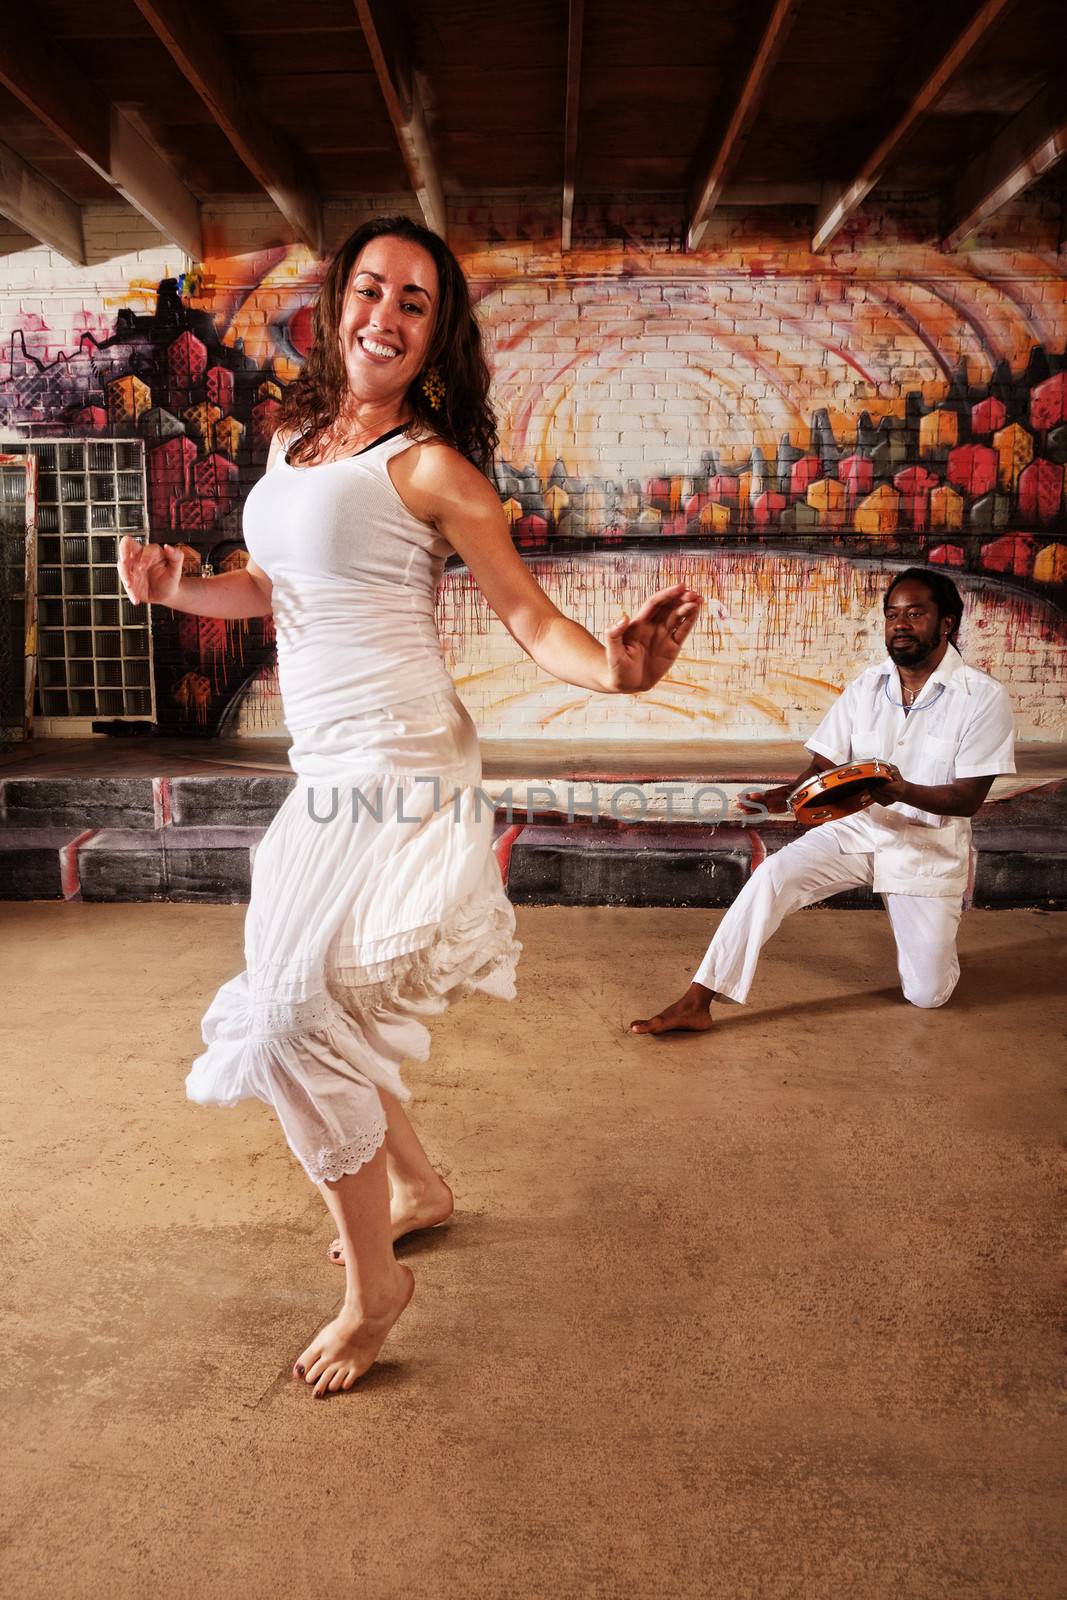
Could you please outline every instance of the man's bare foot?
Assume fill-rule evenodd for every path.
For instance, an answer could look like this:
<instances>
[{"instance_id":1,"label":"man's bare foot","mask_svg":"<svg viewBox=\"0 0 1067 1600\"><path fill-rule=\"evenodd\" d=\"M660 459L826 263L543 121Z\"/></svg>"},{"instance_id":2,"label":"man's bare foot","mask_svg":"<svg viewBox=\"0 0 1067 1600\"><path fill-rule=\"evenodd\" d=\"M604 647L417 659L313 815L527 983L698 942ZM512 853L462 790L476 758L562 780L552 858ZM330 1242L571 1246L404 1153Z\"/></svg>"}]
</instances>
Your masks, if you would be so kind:
<instances>
[{"instance_id":1,"label":"man's bare foot","mask_svg":"<svg viewBox=\"0 0 1067 1600\"><path fill-rule=\"evenodd\" d=\"M393 1188L390 1210L393 1242L417 1230L433 1228L448 1220L454 1209L454 1197L450 1187L438 1176L433 1185L418 1191ZM336 1237L329 1246L328 1255L333 1264L343 1265L345 1260L341 1240Z\"/></svg>"},{"instance_id":2,"label":"man's bare foot","mask_svg":"<svg viewBox=\"0 0 1067 1600\"><path fill-rule=\"evenodd\" d=\"M629 1032L640 1034L658 1034L675 1031L708 1031L713 1025L714 1020L710 1009L713 992L694 983L681 999L650 1018L631 1021Z\"/></svg>"},{"instance_id":3,"label":"man's bare foot","mask_svg":"<svg viewBox=\"0 0 1067 1600\"><path fill-rule=\"evenodd\" d=\"M387 1336L409 1302L414 1291L414 1278L409 1269L397 1262L392 1291L370 1312L353 1310L346 1304L336 1316L323 1327L300 1356L294 1366L294 1376L313 1386L313 1397L323 1398L329 1393L349 1390L374 1362Z\"/></svg>"}]
</instances>

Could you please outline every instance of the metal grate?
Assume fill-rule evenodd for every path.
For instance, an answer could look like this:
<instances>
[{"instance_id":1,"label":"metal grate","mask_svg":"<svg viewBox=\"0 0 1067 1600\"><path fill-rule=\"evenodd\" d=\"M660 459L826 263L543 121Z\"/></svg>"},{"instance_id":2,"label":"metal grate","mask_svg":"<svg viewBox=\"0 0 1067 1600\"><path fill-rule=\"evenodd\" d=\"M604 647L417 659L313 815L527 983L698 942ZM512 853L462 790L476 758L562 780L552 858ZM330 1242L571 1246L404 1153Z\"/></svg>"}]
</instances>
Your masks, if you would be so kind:
<instances>
[{"instance_id":1,"label":"metal grate","mask_svg":"<svg viewBox=\"0 0 1067 1600\"><path fill-rule=\"evenodd\" d=\"M39 653L37 709L42 716L155 719L155 699L151 657L150 607L132 607L122 588L116 564L119 539L126 533L143 540L148 526L143 441L70 439L33 442L27 445L38 461L38 589Z\"/></svg>"}]
</instances>

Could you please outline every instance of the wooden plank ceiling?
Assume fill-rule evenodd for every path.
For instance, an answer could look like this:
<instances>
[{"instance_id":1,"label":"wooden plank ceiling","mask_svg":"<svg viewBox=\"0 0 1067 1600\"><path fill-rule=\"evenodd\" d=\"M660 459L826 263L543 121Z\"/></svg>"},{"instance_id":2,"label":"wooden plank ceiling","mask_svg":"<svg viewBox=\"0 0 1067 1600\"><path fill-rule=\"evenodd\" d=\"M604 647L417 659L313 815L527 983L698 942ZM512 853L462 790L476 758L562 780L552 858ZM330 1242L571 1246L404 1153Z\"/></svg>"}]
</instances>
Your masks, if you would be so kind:
<instances>
[{"instance_id":1,"label":"wooden plank ceiling","mask_svg":"<svg viewBox=\"0 0 1067 1600\"><path fill-rule=\"evenodd\" d=\"M940 196L946 244L954 247L1012 197L1030 187L1059 191L1067 135L1065 0L900 0L875 8L852 0L656 0L369 0L320 0L298 9L288 0L110 0L106 8L87 8L82 0L34 0L34 27L0 39L0 212L74 260L81 258L80 207L121 196L195 257L201 248L200 207L236 196L266 196L278 209L280 234L321 250L323 202L410 192L432 228L444 232L447 197L512 190L543 195L559 209L562 248L569 249L574 205L585 196L675 193L686 210L688 245L697 250L717 206L784 204L810 206L813 248L826 248L874 190Z\"/></svg>"}]
</instances>

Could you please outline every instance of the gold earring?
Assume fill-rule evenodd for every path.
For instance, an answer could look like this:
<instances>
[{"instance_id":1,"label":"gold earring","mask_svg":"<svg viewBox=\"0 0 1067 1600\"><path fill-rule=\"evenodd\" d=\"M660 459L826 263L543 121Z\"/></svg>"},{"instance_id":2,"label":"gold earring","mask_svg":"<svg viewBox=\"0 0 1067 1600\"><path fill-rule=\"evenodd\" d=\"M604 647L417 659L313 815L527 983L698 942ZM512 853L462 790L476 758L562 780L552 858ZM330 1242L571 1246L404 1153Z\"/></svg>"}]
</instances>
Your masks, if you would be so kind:
<instances>
[{"instance_id":1,"label":"gold earring","mask_svg":"<svg viewBox=\"0 0 1067 1600\"><path fill-rule=\"evenodd\" d=\"M431 408L436 411L440 409L445 397L445 384L436 366L431 366L422 374L421 387L422 391Z\"/></svg>"}]
</instances>

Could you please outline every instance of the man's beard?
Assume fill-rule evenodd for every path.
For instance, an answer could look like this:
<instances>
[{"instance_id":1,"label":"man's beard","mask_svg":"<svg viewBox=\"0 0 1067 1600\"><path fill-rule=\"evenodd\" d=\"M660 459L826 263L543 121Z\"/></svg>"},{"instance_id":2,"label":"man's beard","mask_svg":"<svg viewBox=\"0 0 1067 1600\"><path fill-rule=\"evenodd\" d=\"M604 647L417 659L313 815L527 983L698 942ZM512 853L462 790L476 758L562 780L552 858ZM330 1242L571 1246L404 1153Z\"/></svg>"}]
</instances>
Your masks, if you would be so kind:
<instances>
[{"instance_id":1,"label":"man's beard","mask_svg":"<svg viewBox=\"0 0 1067 1600\"><path fill-rule=\"evenodd\" d=\"M933 653L936 647L936 640L925 643L917 639L890 642L887 652L895 664L915 668L923 665Z\"/></svg>"}]
</instances>

